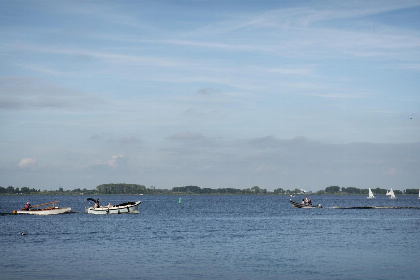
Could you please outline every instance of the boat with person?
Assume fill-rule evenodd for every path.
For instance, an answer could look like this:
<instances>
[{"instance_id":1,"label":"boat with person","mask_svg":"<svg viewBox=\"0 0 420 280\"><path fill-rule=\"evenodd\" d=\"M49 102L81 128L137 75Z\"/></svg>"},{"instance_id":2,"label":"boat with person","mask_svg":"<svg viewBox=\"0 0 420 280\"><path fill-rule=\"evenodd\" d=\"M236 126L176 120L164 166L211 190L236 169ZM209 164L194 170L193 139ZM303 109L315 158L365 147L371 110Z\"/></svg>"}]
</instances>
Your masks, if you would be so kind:
<instances>
[{"instance_id":1,"label":"boat with person","mask_svg":"<svg viewBox=\"0 0 420 280\"><path fill-rule=\"evenodd\" d=\"M291 198L290 201L289 201L292 206L299 208L322 208L322 205L320 204L314 205L310 204L306 204L305 201L299 202L293 201Z\"/></svg>"},{"instance_id":2,"label":"boat with person","mask_svg":"<svg viewBox=\"0 0 420 280\"><path fill-rule=\"evenodd\" d=\"M56 201L52 202L31 206L28 201L24 208L22 208L19 210L14 210L13 213L16 214L23 214L44 215L51 215L69 213L71 212L71 207L56 207L58 206L54 205L60 201Z\"/></svg>"},{"instance_id":3,"label":"boat with person","mask_svg":"<svg viewBox=\"0 0 420 280\"><path fill-rule=\"evenodd\" d=\"M367 199L374 199L375 197L373 194L372 190L369 188L369 197L368 195Z\"/></svg>"},{"instance_id":4,"label":"boat with person","mask_svg":"<svg viewBox=\"0 0 420 280\"><path fill-rule=\"evenodd\" d=\"M385 194L390 196L390 199L396 199L396 197L393 190L392 189L391 187L390 191L386 191L388 192Z\"/></svg>"},{"instance_id":5,"label":"boat with person","mask_svg":"<svg viewBox=\"0 0 420 280\"><path fill-rule=\"evenodd\" d=\"M86 199L89 201L93 201L94 202L94 206L85 208L85 213L90 214L120 214L127 213L138 214L139 212L138 208L141 203L141 201L131 202L126 202L116 205L111 205L110 203L106 206L100 206L99 203L99 199L95 200L91 198Z\"/></svg>"}]
</instances>

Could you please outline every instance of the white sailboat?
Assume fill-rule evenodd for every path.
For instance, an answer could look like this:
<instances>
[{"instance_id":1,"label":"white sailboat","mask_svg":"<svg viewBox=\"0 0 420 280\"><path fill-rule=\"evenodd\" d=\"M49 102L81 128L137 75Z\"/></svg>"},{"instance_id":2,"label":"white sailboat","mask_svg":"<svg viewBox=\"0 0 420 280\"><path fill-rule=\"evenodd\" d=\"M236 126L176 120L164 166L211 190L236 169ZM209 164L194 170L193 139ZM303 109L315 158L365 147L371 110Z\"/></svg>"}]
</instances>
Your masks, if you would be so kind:
<instances>
[{"instance_id":1,"label":"white sailboat","mask_svg":"<svg viewBox=\"0 0 420 280\"><path fill-rule=\"evenodd\" d=\"M418 199L420 199L420 188L419 191L419 195Z\"/></svg>"},{"instance_id":2,"label":"white sailboat","mask_svg":"<svg viewBox=\"0 0 420 280\"><path fill-rule=\"evenodd\" d=\"M392 189L392 187L390 191L386 191L388 192L385 194L390 196L390 199L395 199L396 197Z\"/></svg>"},{"instance_id":3,"label":"white sailboat","mask_svg":"<svg viewBox=\"0 0 420 280\"><path fill-rule=\"evenodd\" d=\"M371 199L375 198L375 195L374 197L373 193L369 187L369 196L366 198Z\"/></svg>"}]
</instances>

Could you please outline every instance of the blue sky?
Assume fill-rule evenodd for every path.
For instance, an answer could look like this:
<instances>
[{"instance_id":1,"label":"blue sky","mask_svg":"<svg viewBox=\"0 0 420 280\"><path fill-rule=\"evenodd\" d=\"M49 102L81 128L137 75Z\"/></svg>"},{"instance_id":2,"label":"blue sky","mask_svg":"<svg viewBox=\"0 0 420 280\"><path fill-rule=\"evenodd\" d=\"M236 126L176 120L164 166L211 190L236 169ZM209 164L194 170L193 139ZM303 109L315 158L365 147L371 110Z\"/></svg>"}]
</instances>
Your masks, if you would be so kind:
<instances>
[{"instance_id":1,"label":"blue sky","mask_svg":"<svg viewBox=\"0 0 420 280\"><path fill-rule=\"evenodd\" d=\"M375 187L401 189L420 187L420 3L416 1L0 1L0 153L0 185L46 189L94 188L103 183L134 183L163 188L190 185L214 188L249 188L256 185L269 190L303 188L315 191L331 185L362 188Z\"/></svg>"}]
</instances>

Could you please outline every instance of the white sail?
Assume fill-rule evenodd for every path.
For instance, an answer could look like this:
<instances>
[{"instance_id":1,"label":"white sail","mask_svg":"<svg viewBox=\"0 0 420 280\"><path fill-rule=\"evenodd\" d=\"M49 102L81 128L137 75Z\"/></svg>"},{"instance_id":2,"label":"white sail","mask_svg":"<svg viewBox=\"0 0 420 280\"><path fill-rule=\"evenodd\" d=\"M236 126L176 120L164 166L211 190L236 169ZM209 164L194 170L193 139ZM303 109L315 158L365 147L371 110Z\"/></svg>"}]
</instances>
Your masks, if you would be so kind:
<instances>
[{"instance_id":1,"label":"white sail","mask_svg":"<svg viewBox=\"0 0 420 280\"><path fill-rule=\"evenodd\" d=\"M388 192L385 194L390 196L390 199L395 199L396 197L392 189L392 187L390 191L386 191Z\"/></svg>"},{"instance_id":2,"label":"white sail","mask_svg":"<svg viewBox=\"0 0 420 280\"><path fill-rule=\"evenodd\" d=\"M369 196L366 198L371 199L375 198L375 195L374 197L373 193L369 187Z\"/></svg>"}]
</instances>

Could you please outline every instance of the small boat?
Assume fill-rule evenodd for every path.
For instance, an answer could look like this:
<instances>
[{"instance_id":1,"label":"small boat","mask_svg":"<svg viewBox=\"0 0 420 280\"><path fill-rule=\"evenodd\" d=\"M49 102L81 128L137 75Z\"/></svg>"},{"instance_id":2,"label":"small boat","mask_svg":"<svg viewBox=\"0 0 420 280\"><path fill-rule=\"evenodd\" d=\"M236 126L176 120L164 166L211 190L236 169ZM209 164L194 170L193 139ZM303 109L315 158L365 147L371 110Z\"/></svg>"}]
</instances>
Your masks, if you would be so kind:
<instances>
[{"instance_id":1,"label":"small boat","mask_svg":"<svg viewBox=\"0 0 420 280\"><path fill-rule=\"evenodd\" d=\"M43 215L51 215L69 213L71 212L71 207L65 207L61 208L54 205L60 201L53 201L55 202L51 202L28 207L27 209L23 208L21 210L17 210L13 211L13 213L18 214L24 214Z\"/></svg>"},{"instance_id":2,"label":"small boat","mask_svg":"<svg viewBox=\"0 0 420 280\"><path fill-rule=\"evenodd\" d=\"M299 208L322 208L322 205L320 204L316 205L312 205L312 204L307 205L303 202L296 202L290 199L290 204L291 202L292 206Z\"/></svg>"},{"instance_id":3,"label":"small boat","mask_svg":"<svg viewBox=\"0 0 420 280\"><path fill-rule=\"evenodd\" d=\"M114 214L131 213L135 214L139 213L139 212L138 208L141 203L141 201L136 201L138 202L127 202L116 205L100 206L86 207L85 209L85 213L90 214ZM87 198L90 200L95 201L92 199Z\"/></svg>"},{"instance_id":4,"label":"small boat","mask_svg":"<svg viewBox=\"0 0 420 280\"><path fill-rule=\"evenodd\" d=\"M419 195L418 199L420 199L420 188L419 191Z\"/></svg>"},{"instance_id":5,"label":"small boat","mask_svg":"<svg viewBox=\"0 0 420 280\"><path fill-rule=\"evenodd\" d=\"M375 195L374 197L373 193L369 187L369 196L366 198L371 199L375 198Z\"/></svg>"},{"instance_id":6,"label":"small boat","mask_svg":"<svg viewBox=\"0 0 420 280\"><path fill-rule=\"evenodd\" d=\"M390 191L386 191L388 192L385 194L390 196L390 199L396 199L396 197L392 189L392 187Z\"/></svg>"}]
</instances>

